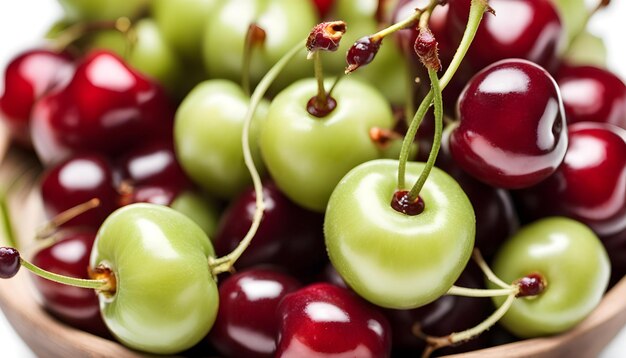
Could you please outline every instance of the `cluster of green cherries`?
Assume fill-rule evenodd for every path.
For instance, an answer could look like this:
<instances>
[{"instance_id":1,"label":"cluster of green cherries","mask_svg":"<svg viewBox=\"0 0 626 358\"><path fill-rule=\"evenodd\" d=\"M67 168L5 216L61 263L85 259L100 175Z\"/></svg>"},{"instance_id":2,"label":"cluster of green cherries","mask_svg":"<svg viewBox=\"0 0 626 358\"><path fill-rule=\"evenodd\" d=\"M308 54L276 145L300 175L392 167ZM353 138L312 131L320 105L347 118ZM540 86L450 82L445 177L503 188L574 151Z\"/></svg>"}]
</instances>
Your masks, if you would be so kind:
<instances>
[{"instance_id":1,"label":"cluster of green cherries","mask_svg":"<svg viewBox=\"0 0 626 358\"><path fill-rule=\"evenodd\" d=\"M268 70L251 68L254 92L224 80L213 80L200 84L185 98L177 112L174 131L177 156L190 177L209 192L228 199L253 180L257 205L252 228L234 251L218 259L208 237L191 219L169 208L150 204L133 204L114 211L101 226L91 256L92 280L71 279L39 270L10 248L0 251L1 274L6 277L16 274L20 264L49 279L98 291L103 319L115 337L130 348L158 354L173 354L192 347L210 332L218 311L217 275L231 270L250 242L263 218L264 204L260 172L268 171L284 193L299 205L325 214L324 231L329 260L354 292L373 304L387 308L406 309L425 305L446 294L493 298L498 308L485 322L475 328L443 338L427 337L433 348L469 339L499 321L522 338L566 331L587 316L599 302L607 286L610 272L607 254L595 234L584 225L566 218L547 218L524 227L501 248L494 261L493 272L479 260L489 282L490 289L470 289L453 286L473 254L476 218L470 201L457 182L434 165L441 141L443 114L442 92L463 58L488 6L485 0L471 0L470 20L454 60L440 79L432 62L432 44L428 43L428 17L439 1L432 1L426 9L416 11L411 17L351 46L347 60L362 67L374 59L383 38L400 29L419 23L424 34L421 38L430 81L432 89L415 115L400 149L390 151L372 140L371 128L391 131L395 121L387 100L378 90L349 76L323 81L321 51L343 49L339 41L346 30L344 22L323 23L315 27L306 44L301 40L294 49L280 48L267 52L287 55L262 60L275 65ZM435 107L435 143L426 163L407 162L417 127L430 106ZM307 50L315 65L316 78L300 80L280 91L269 104L263 97L282 71L286 82L299 70ZM254 29L228 29L249 22L240 20L226 24L216 22L206 42L229 48L242 37L234 35L246 30L254 37ZM237 61L208 64L208 68L237 75L243 71ZM180 45L183 50L197 48L199 40L187 34L173 34L189 43ZM239 44L242 52L254 50L254 41ZM158 20L172 14L166 9L156 14ZM294 19L293 34L299 27L300 19ZM214 120L205 121L206 113L212 113ZM400 155L400 161L383 158Z\"/></svg>"}]
</instances>

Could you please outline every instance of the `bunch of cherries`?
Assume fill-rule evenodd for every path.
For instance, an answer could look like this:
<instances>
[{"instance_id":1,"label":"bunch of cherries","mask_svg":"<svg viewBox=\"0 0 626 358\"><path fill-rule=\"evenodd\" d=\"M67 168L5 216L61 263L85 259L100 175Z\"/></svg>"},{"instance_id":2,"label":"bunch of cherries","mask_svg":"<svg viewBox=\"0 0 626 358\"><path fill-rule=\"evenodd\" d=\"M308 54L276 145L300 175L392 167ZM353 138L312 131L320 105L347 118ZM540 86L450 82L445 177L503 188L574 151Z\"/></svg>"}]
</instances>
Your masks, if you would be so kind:
<instances>
[{"instance_id":1,"label":"bunch of cherries","mask_svg":"<svg viewBox=\"0 0 626 358\"><path fill-rule=\"evenodd\" d=\"M626 84L615 75L573 50L586 36L585 23L609 1L600 1L596 9L572 12L569 3L546 0L408 0L382 1L338 0L170 0L96 1L59 0L67 16L51 30L52 46L28 51L14 58L5 71L5 91L0 100L0 118L17 146L32 148L45 168L39 187L49 223L37 236L39 248L29 261L13 247L0 247L0 278L11 278L24 266L32 272L46 310L65 323L147 353L174 354L190 350L230 357L381 357L468 351L502 342L502 328L484 332L499 321L509 339L553 335L571 329L595 309L607 288L626 275Z\"/></svg>"}]
</instances>

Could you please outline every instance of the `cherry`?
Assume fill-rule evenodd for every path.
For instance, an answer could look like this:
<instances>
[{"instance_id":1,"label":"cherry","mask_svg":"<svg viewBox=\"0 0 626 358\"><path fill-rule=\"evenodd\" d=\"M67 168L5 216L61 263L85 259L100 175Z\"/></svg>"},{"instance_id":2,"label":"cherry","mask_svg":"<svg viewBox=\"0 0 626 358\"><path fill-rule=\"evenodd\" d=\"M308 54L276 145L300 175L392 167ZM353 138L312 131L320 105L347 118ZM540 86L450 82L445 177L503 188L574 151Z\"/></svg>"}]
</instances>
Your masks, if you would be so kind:
<instances>
[{"instance_id":1,"label":"cherry","mask_svg":"<svg viewBox=\"0 0 626 358\"><path fill-rule=\"evenodd\" d=\"M13 138L22 144L30 145L30 123L31 111L36 101L57 86L61 86L70 79L73 71L72 58L65 53L57 53L43 49L34 49L25 52L14 58L7 66L4 79L5 83L5 91L0 100L0 120L7 124Z\"/></svg>"},{"instance_id":2,"label":"cherry","mask_svg":"<svg viewBox=\"0 0 626 358\"><path fill-rule=\"evenodd\" d=\"M425 347L425 341L415 336L413 332L414 325L418 324L422 332L429 335L442 336L454 332L459 332L477 325L489 315L491 309L488 299L446 295L431 303L419 308L408 310L385 310L385 314L391 324L394 356L416 357ZM482 280L474 266L468 266L456 282L458 286L473 288L483 288ZM448 354L464 352L484 346L488 338L485 334L476 339L451 348L442 349L439 353Z\"/></svg>"},{"instance_id":3,"label":"cherry","mask_svg":"<svg viewBox=\"0 0 626 358\"><path fill-rule=\"evenodd\" d=\"M108 336L108 331L101 317L97 295L92 290L68 286L34 276L34 284L43 297L43 304L47 311L60 320L72 326L100 336ZM59 240L52 245L37 252L31 261L41 268L55 273L78 278L89 279L88 270L91 249L96 235L95 231L90 230L84 231L64 230L56 234Z\"/></svg>"},{"instance_id":4,"label":"cherry","mask_svg":"<svg viewBox=\"0 0 626 358\"><path fill-rule=\"evenodd\" d=\"M492 0L488 3L495 12L497 16L486 15L480 25L466 58L475 70L479 70L499 60L510 58L518 58L530 60L549 70L555 69L558 59L558 51L564 36L563 28L559 14L552 0ZM470 0L450 0L450 36L456 40L460 39L466 26L469 13Z\"/></svg>"},{"instance_id":5,"label":"cherry","mask_svg":"<svg viewBox=\"0 0 626 358\"><path fill-rule=\"evenodd\" d=\"M316 7L319 14L320 18L325 18L326 16L332 8L336 0L313 0L313 2Z\"/></svg>"},{"instance_id":6,"label":"cherry","mask_svg":"<svg viewBox=\"0 0 626 358\"><path fill-rule=\"evenodd\" d=\"M544 181L535 186L515 194L522 212L529 219L555 215L561 215L571 217L588 225L601 237L613 235L626 229L626 130L606 123L585 122L572 124L568 127L570 142L564 161L554 174Z\"/></svg>"},{"instance_id":7,"label":"cherry","mask_svg":"<svg viewBox=\"0 0 626 358\"><path fill-rule=\"evenodd\" d=\"M117 193L109 162L103 156L96 154L81 154L73 157L49 169L44 175L41 182L41 193L46 213L49 218L53 217L66 210L95 198L100 200L99 206L79 215L67 222L65 226L87 226L96 229L117 206Z\"/></svg>"},{"instance_id":8,"label":"cherry","mask_svg":"<svg viewBox=\"0 0 626 358\"><path fill-rule=\"evenodd\" d=\"M142 140L153 138L171 138L172 130L173 111L162 89L154 83L126 65L123 60L110 52L97 51L88 55L77 68L74 76L67 86L48 95L41 99L34 108L31 132L35 148L40 159L46 163L57 162L78 151L95 151L112 155L116 155Z\"/></svg>"},{"instance_id":9,"label":"cherry","mask_svg":"<svg viewBox=\"0 0 626 358\"><path fill-rule=\"evenodd\" d=\"M18 251L12 248L4 247L0 247L0 278L6 279L15 276L19 272L20 264L20 256Z\"/></svg>"},{"instance_id":10,"label":"cherry","mask_svg":"<svg viewBox=\"0 0 626 358\"><path fill-rule=\"evenodd\" d=\"M263 195L266 206L263 219L252 242L245 252L237 262L237 267L242 268L267 263L273 264L283 267L291 272L305 273L320 267L325 261L324 239L322 231L323 215L299 207L291 201L277 188L275 183L266 180L263 185ZM247 188L232 202L220 220L213 242L217 255L224 255L232 251L239 243L251 226L256 206L256 197L253 188Z\"/></svg>"},{"instance_id":11,"label":"cherry","mask_svg":"<svg viewBox=\"0 0 626 358\"><path fill-rule=\"evenodd\" d=\"M191 183L183 171L175 156L173 145L168 139L164 141L153 141L142 145L134 150L129 152L120 159L117 165L120 169L122 178L129 180L131 185L141 185L146 184L172 187L182 189L191 187Z\"/></svg>"},{"instance_id":12,"label":"cherry","mask_svg":"<svg viewBox=\"0 0 626 358\"><path fill-rule=\"evenodd\" d=\"M390 355L391 341L389 324L383 315L351 292L346 289L325 283L317 283L301 289L284 297L278 308L279 328L276 357L326 357L330 356L363 357L385 357Z\"/></svg>"},{"instance_id":13,"label":"cherry","mask_svg":"<svg viewBox=\"0 0 626 358\"><path fill-rule=\"evenodd\" d=\"M626 129L626 86L620 78L607 70L593 66L573 66L563 65L556 74L555 78L560 88L568 123L588 121L609 123Z\"/></svg>"},{"instance_id":14,"label":"cherry","mask_svg":"<svg viewBox=\"0 0 626 358\"><path fill-rule=\"evenodd\" d=\"M274 357L276 346L275 342L279 323L276 311L279 303L285 295L300 288L298 281L286 274L273 270L261 268L252 268L229 277L219 285L219 309L215 323L208 337L218 351L228 357Z\"/></svg>"},{"instance_id":15,"label":"cherry","mask_svg":"<svg viewBox=\"0 0 626 358\"><path fill-rule=\"evenodd\" d=\"M134 186L127 195L122 195L119 201L120 206L128 205L132 203L149 203L167 206L170 206L181 191L177 188L168 186L152 185L141 185L139 186Z\"/></svg>"},{"instance_id":16,"label":"cherry","mask_svg":"<svg viewBox=\"0 0 626 358\"><path fill-rule=\"evenodd\" d=\"M542 68L528 61L516 59L510 59L496 63L486 68L474 76L462 93L458 103L459 119L458 127L454 129L450 135L450 153L459 166L474 177L490 185L506 188L519 188L528 187L545 179L555 171L563 159L567 146L567 134L563 106L557 85L550 75Z\"/></svg>"}]
</instances>

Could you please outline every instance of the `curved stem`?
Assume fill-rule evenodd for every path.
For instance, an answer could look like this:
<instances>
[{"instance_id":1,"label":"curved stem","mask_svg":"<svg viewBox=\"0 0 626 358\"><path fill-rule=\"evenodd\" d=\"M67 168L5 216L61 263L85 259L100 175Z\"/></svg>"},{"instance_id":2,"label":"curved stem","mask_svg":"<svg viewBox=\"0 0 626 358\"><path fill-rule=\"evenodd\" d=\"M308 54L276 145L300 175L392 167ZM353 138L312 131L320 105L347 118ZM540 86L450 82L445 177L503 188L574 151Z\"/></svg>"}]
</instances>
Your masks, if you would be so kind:
<instances>
[{"instance_id":1,"label":"curved stem","mask_svg":"<svg viewBox=\"0 0 626 358\"><path fill-rule=\"evenodd\" d=\"M481 270L484 273L488 280L502 288L507 288L512 286L507 284L499 278L494 273L487 264L482 255L478 249L474 249L472 256L474 260Z\"/></svg>"},{"instance_id":2,"label":"curved stem","mask_svg":"<svg viewBox=\"0 0 626 358\"><path fill-rule=\"evenodd\" d=\"M100 290L104 291L108 289L109 285L109 280L105 279L94 280L88 279L82 279L61 275L44 270L34 265L28 261L20 257L20 264L34 274L48 280L67 285L75 287L90 289Z\"/></svg>"},{"instance_id":3,"label":"curved stem","mask_svg":"<svg viewBox=\"0 0 626 358\"><path fill-rule=\"evenodd\" d=\"M423 11L424 10L416 9L414 13L410 16L405 19L386 28L381 30L374 34L369 36L371 41L381 41L385 37L398 31L404 29L414 26L418 22L420 17ZM430 1L435 3L438 1Z\"/></svg>"},{"instance_id":4,"label":"curved stem","mask_svg":"<svg viewBox=\"0 0 626 358\"><path fill-rule=\"evenodd\" d=\"M418 198L419 194L429 175L434 165L438 155L441 143L443 128L443 105L441 89L439 86L439 80L437 76L436 71L432 69L428 69L428 72L434 96L435 133L433 143L427 162L418 179L412 188L408 195L409 201L414 201Z\"/></svg>"},{"instance_id":5,"label":"curved stem","mask_svg":"<svg viewBox=\"0 0 626 358\"><path fill-rule=\"evenodd\" d=\"M496 289L480 289L460 287L454 285L447 291L446 295L458 296L469 297L488 297L507 296L513 294L517 294L519 290L514 286L509 285L508 288Z\"/></svg>"},{"instance_id":6,"label":"curved stem","mask_svg":"<svg viewBox=\"0 0 626 358\"><path fill-rule=\"evenodd\" d=\"M569 52L573 45L581 36L585 31L592 17L600 10L606 7L611 2L604 0L599 0L597 4L590 10L588 10L586 14L582 24L580 25L580 29L571 37L567 44L563 53L567 54Z\"/></svg>"},{"instance_id":7,"label":"curved stem","mask_svg":"<svg viewBox=\"0 0 626 358\"><path fill-rule=\"evenodd\" d=\"M77 205L66 210L60 213L47 222L43 227L39 229L36 235L36 239L40 240L46 238L50 236L62 225L66 223L79 215L100 205L100 201L98 198L94 198L86 202L78 205Z\"/></svg>"},{"instance_id":8,"label":"curved stem","mask_svg":"<svg viewBox=\"0 0 626 358\"><path fill-rule=\"evenodd\" d=\"M16 233L13 224L12 219L10 215L10 210L7 202L7 198L3 192L0 196L0 220L2 220L4 236L6 239L6 245L13 247L17 247Z\"/></svg>"},{"instance_id":9,"label":"curved stem","mask_svg":"<svg viewBox=\"0 0 626 358\"><path fill-rule=\"evenodd\" d=\"M416 336L424 338L428 343L427 347L424 351L422 357L429 357L434 350L472 339L479 335L490 328L506 314L515 300L515 295L510 294L501 306L485 320L476 326L464 331L450 334L450 335L442 337L425 336L421 331L419 326L414 326L414 333Z\"/></svg>"},{"instance_id":10,"label":"curved stem","mask_svg":"<svg viewBox=\"0 0 626 358\"><path fill-rule=\"evenodd\" d=\"M254 187L256 198L256 206L251 227L245 236L234 250L227 255L217 259L210 257L209 264L211 271L215 276L221 273L230 271L237 260L244 252L249 245L259 226L265 209L263 194L263 190L260 176L254 164L249 143L249 134L251 122L255 111L266 92L275 79L284 68L288 62L305 49L304 44L299 43L276 63L266 74L257 86L253 92L247 112L244 118L244 124L242 134L242 144L245 164L251 175Z\"/></svg>"},{"instance_id":11,"label":"curved stem","mask_svg":"<svg viewBox=\"0 0 626 358\"><path fill-rule=\"evenodd\" d=\"M441 90L445 89L458 69L469 48L474 38L483 15L489 8L487 0L472 0L471 2L469 19L460 44L456 51L451 63L441 78L439 82ZM419 126L432 102L434 95L431 89L421 103L415 115L411 121L403 142L400 154L398 173L398 190L405 190L405 179L406 165L411 145L413 142Z\"/></svg>"}]
</instances>

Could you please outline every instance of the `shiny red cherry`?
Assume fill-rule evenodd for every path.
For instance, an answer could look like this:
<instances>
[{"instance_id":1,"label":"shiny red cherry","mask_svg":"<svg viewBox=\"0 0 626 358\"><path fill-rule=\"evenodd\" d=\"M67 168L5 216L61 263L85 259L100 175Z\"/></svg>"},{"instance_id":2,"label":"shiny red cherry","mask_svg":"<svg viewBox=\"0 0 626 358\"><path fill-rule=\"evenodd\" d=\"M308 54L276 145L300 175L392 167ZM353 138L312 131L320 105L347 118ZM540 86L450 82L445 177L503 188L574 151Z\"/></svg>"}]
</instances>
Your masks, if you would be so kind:
<instances>
[{"instance_id":1,"label":"shiny red cherry","mask_svg":"<svg viewBox=\"0 0 626 358\"><path fill-rule=\"evenodd\" d=\"M531 62L518 59L511 59L498 62L484 69L472 78L460 96L458 104L459 118L458 127L452 131L449 141L451 155L457 164L468 173L477 179L491 185L506 188L522 188L531 186L545 179L553 173L563 160L567 147L567 133L562 101L556 83L547 71Z\"/></svg>"},{"instance_id":2,"label":"shiny red cherry","mask_svg":"<svg viewBox=\"0 0 626 358\"><path fill-rule=\"evenodd\" d=\"M621 280L626 274L626 229L625 229L615 234L607 237L601 238L611 261L611 273L610 286L612 286Z\"/></svg>"},{"instance_id":3,"label":"shiny red cherry","mask_svg":"<svg viewBox=\"0 0 626 358\"><path fill-rule=\"evenodd\" d=\"M119 198L118 203L119 206L123 206L135 203L149 203L167 206L171 206L172 203L181 192L179 188L157 185L141 185L137 186L133 186L128 193L122 193Z\"/></svg>"},{"instance_id":4,"label":"shiny red cherry","mask_svg":"<svg viewBox=\"0 0 626 358\"><path fill-rule=\"evenodd\" d=\"M276 338L279 323L276 311L278 305L284 296L299 289L301 285L298 281L287 274L275 270L263 268L252 268L229 277L222 282L219 287L219 309L215 323L208 337L214 346L219 352L227 357L273 357L276 349Z\"/></svg>"},{"instance_id":5,"label":"shiny red cherry","mask_svg":"<svg viewBox=\"0 0 626 358\"><path fill-rule=\"evenodd\" d=\"M626 130L606 123L582 122L568 125L570 143L564 161L554 174L538 185L516 193L522 213L527 219L558 215L567 216L582 222L591 227L601 238L613 235L626 229Z\"/></svg>"},{"instance_id":6,"label":"shiny red cherry","mask_svg":"<svg viewBox=\"0 0 626 358\"><path fill-rule=\"evenodd\" d=\"M98 51L89 54L77 68L73 77L66 87L53 92L41 99L34 107L31 126L31 134L36 151L41 160L46 163L58 162L76 152L85 151L93 151L110 155L117 155L137 144L152 138L172 138L173 110L163 90L155 83L129 67L122 59L109 52Z\"/></svg>"},{"instance_id":7,"label":"shiny red cherry","mask_svg":"<svg viewBox=\"0 0 626 358\"><path fill-rule=\"evenodd\" d=\"M561 91L563 102L568 123L573 123L587 121L609 123L626 129L626 86L622 80L614 74L602 68L591 66L569 66L565 65L560 68L555 77Z\"/></svg>"},{"instance_id":8,"label":"shiny red cherry","mask_svg":"<svg viewBox=\"0 0 626 358\"><path fill-rule=\"evenodd\" d=\"M36 101L55 87L64 85L71 78L74 67L70 56L64 53L58 53L42 49L35 49L24 52L13 59L6 68L5 75L5 92L0 98L0 118L8 127L13 138L22 144L30 145L30 123L31 111Z\"/></svg>"},{"instance_id":9,"label":"shiny red cherry","mask_svg":"<svg viewBox=\"0 0 626 358\"><path fill-rule=\"evenodd\" d=\"M44 175L41 182L41 193L47 217L50 218L66 210L95 198L100 199L100 205L81 214L67 222L64 226L86 226L97 229L107 216L117 208L117 193L109 162L103 156L96 154L82 154L73 157L49 169Z\"/></svg>"},{"instance_id":10,"label":"shiny red cherry","mask_svg":"<svg viewBox=\"0 0 626 358\"><path fill-rule=\"evenodd\" d=\"M177 160L174 151L172 141L164 140L159 141L152 141L142 145L124 155L118 162L117 166L120 170L121 177L132 185L150 185L165 186L182 189L190 188L192 186L190 181L184 173Z\"/></svg>"},{"instance_id":11,"label":"shiny red cherry","mask_svg":"<svg viewBox=\"0 0 626 358\"><path fill-rule=\"evenodd\" d=\"M274 264L294 273L310 273L323 265L327 260L324 243L323 232L323 216L304 209L291 202L277 187L272 181L266 181L263 185L263 190L265 202L265 210L263 219L252 242L237 262L237 268L243 268L261 264ZM252 188L248 188L241 193L230 205L220 220L213 242L216 252L219 256L228 254L235 248L250 228L256 206L256 196Z\"/></svg>"},{"instance_id":12,"label":"shiny red cherry","mask_svg":"<svg viewBox=\"0 0 626 358\"><path fill-rule=\"evenodd\" d=\"M468 197L473 206L476 218L476 230L475 247L479 249L484 257L488 259L492 257L503 242L517 231L519 227L519 221L511 194L506 190L485 184L475 179L463 171L451 157L449 147L449 139L446 131L436 162L436 166L444 170L456 180Z\"/></svg>"},{"instance_id":13,"label":"shiny red cherry","mask_svg":"<svg viewBox=\"0 0 626 358\"><path fill-rule=\"evenodd\" d=\"M324 19L329 12L332 8L335 2L335 0L313 0L313 2L318 11L320 18Z\"/></svg>"},{"instance_id":14,"label":"shiny red cherry","mask_svg":"<svg viewBox=\"0 0 626 358\"><path fill-rule=\"evenodd\" d=\"M33 282L42 296L43 306L54 316L60 320L74 327L102 336L109 336L108 331L101 317L98 298L94 290L73 287L53 282L33 275ZM95 231L78 231L64 230L57 234L61 239L53 245L37 252L32 259L33 263L43 269L55 273L78 278L89 278L88 269L91 250L96 235Z\"/></svg>"},{"instance_id":15,"label":"shiny red cherry","mask_svg":"<svg viewBox=\"0 0 626 358\"><path fill-rule=\"evenodd\" d=\"M500 60L510 58L520 58L529 60L551 71L555 68L558 62L558 51L564 38L563 28L559 14L552 0L490 0L489 4L497 15L485 14L466 57L467 62L476 70L480 70L488 65ZM460 39L466 26L469 15L470 0L450 0L450 23L449 30L453 39Z\"/></svg>"},{"instance_id":16,"label":"shiny red cherry","mask_svg":"<svg viewBox=\"0 0 626 358\"><path fill-rule=\"evenodd\" d=\"M369 358L388 357L390 353L391 339L389 324L384 316L372 306L351 292L346 289L326 283L317 283L301 289L284 297L277 310L277 316L280 322L277 343L276 358L325 357L333 356L340 357L352 357Z\"/></svg>"}]
</instances>

